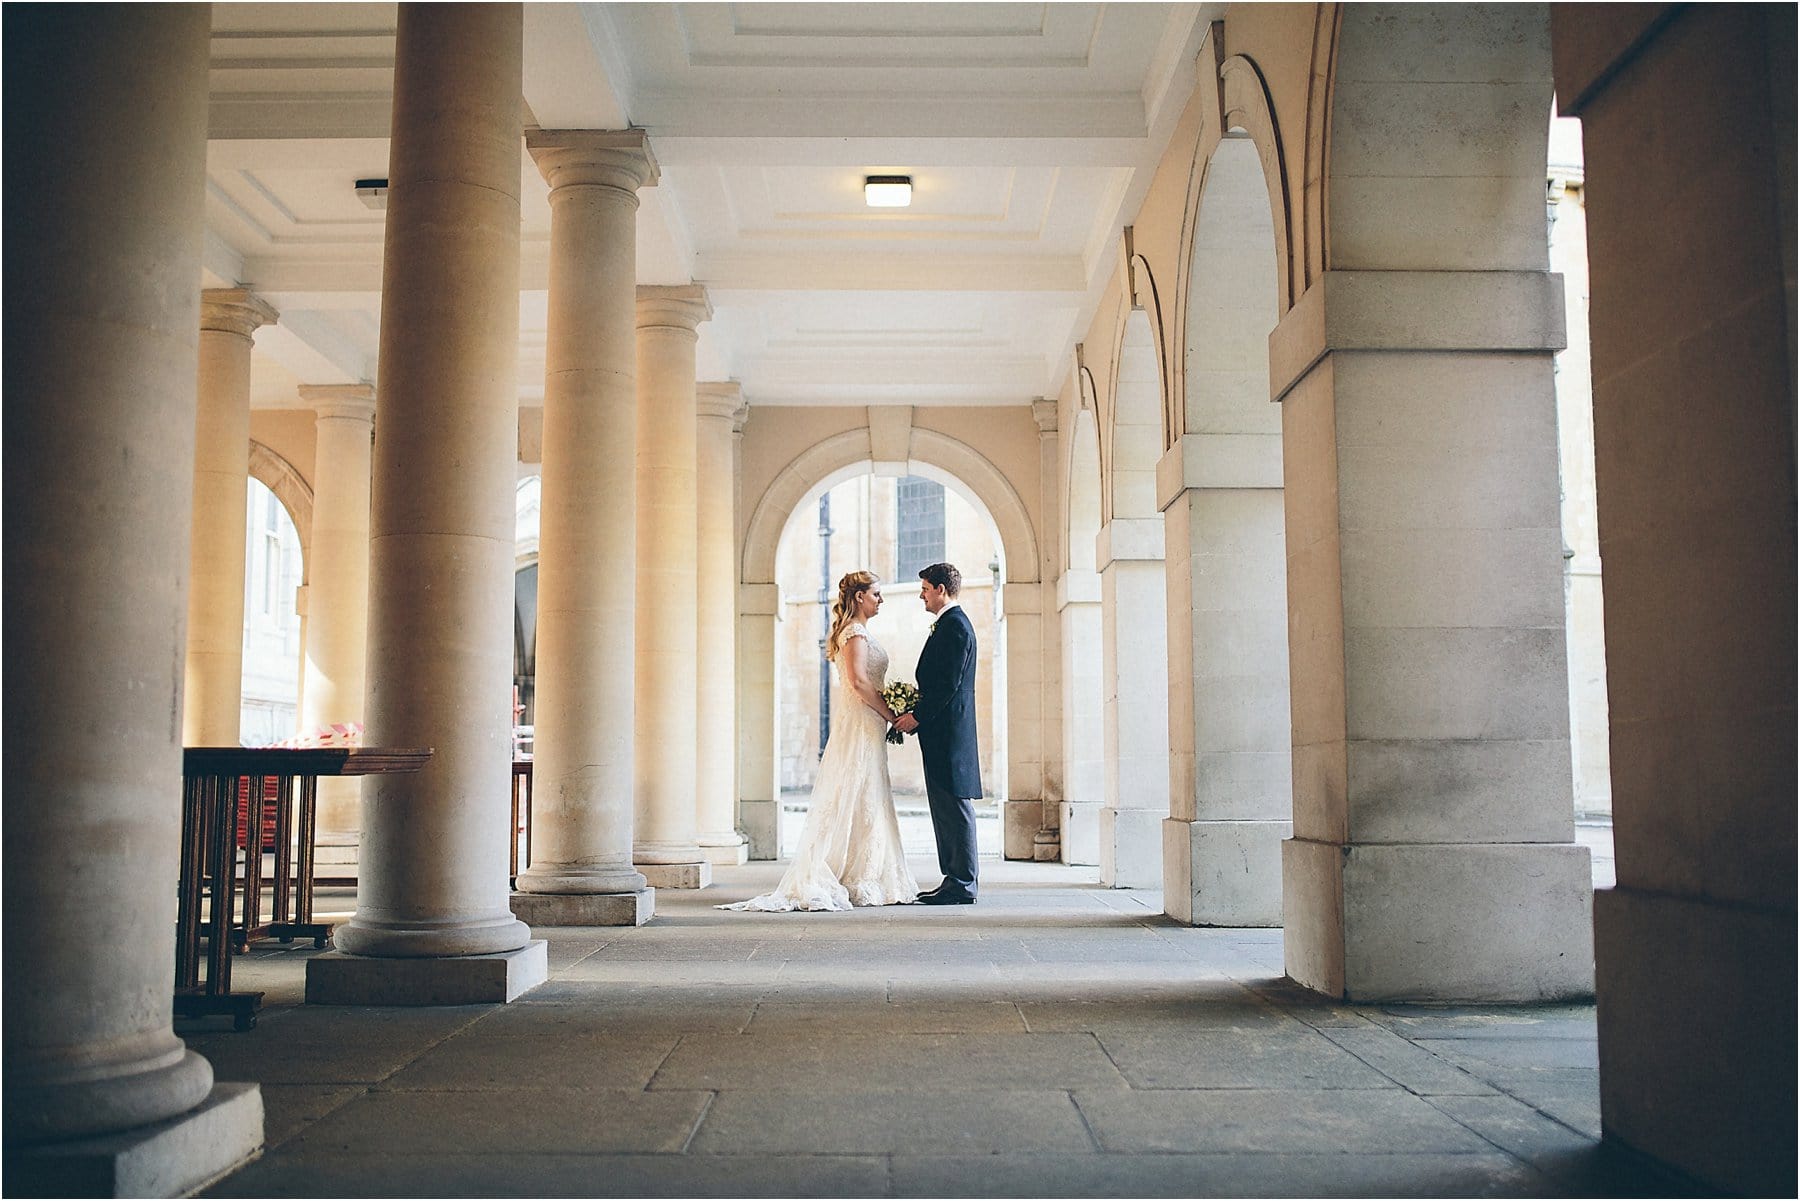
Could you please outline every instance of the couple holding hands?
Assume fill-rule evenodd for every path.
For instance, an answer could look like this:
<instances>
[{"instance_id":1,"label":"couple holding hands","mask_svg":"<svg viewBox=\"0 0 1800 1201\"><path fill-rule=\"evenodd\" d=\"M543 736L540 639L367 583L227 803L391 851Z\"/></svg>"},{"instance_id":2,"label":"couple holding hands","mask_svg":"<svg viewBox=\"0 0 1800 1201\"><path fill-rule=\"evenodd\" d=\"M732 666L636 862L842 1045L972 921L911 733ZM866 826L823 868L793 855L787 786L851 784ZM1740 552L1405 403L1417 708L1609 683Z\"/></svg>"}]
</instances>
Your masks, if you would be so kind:
<instances>
[{"instance_id":1,"label":"couple holding hands","mask_svg":"<svg viewBox=\"0 0 1800 1201\"><path fill-rule=\"evenodd\" d=\"M877 578L866 570L847 574L839 581L825 655L837 665L841 685L856 701L836 707L795 859L773 892L719 908L776 912L799 910L845 911L854 907L899 904L957 905L975 903L977 888L977 843L972 799L981 796L975 717L976 642L971 622L957 602L962 576L952 564L936 563L920 571L922 601L935 620L916 667L918 697L911 710L900 714L883 694L890 657L866 629L884 602ZM905 861L889 776L887 749L889 730L916 734L920 742L929 806L943 879L937 888L921 893Z\"/></svg>"}]
</instances>

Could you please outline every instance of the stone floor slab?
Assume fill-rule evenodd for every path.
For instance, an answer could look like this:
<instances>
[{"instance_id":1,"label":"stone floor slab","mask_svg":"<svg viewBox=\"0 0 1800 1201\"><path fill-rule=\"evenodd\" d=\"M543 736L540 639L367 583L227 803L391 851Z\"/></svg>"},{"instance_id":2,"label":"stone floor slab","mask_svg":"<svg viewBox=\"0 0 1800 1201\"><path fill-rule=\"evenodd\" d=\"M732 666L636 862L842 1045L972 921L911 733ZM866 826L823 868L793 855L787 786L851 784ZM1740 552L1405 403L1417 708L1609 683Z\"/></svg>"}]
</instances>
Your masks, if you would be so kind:
<instances>
[{"instance_id":1,"label":"stone floor slab","mask_svg":"<svg viewBox=\"0 0 1800 1201\"><path fill-rule=\"evenodd\" d=\"M730 1152L988 1154L1003 1151L1093 1151L1094 1145L1079 1113L1067 1092L930 1092L907 1094L884 1091L835 1091L815 1093L722 1092L708 1111L691 1147L695 1154Z\"/></svg>"},{"instance_id":2,"label":"stone floor slab","mask_svg":"<svg viewBox=\"0 0 1800 1201\"><path fill-rule=\"evenodd\" d=\"M810 1092L834 1090L851 1081L875 1081L892 1090L921 1093L1007 1089L1030 1091L1124 1086L1124 1081L1091 1036L1080 1034L913 1035L850 1035L812 1041L752 1033L738 1036L695 1035L682 1040L655 1075L651 1088Z\"/></svg>"},{"instance_id":3,"label":"stone floor slab","mask_svg":"<svg viewBox=\"0 0 1800 1201\"><path fill-rule=\"evenodd\" d=\"M1346 1154L1393 1153L1480 1153L1493 1150L1487 1142L1422 1099L1399 1089L1381 1090L1277 1090L1127 1091L1097 1094L1077 1093L1076 1099L1105 1150L1131 1152L1231 1152L1285 1153L1318 1151Z\"/></svg>"},{"instance_id":4,"label":"stone floor slab","mask_svg":"<svg viewBox=\"0 0 1800 1201\"><path fill-rule=\"evenodd\" d=\"M370 1154L402 1147L413 1153L614 1152L625 1151L675 1153L685 1149L711 1097L707 1093L560 1088L496 1088L477 1091L374 1091L333 1111L292 1140L283 1150L308 1155Z\"/></svg>"},{"instance_id":5,"label":"stone floor slab","mask_svg":"<svg viewBox=\"0 0 1800 1201\"><path fill-rule=\"evenodd\" d=\"M856 1000L827 1005L815 1003L776 1000L759 1003L748 1028L749 1033L813 1037L886 1032L920 1034L949 1033L1028 1033L1018 1007L1010 1002L909 1000L899 1002Z\"/></svg>"},{"instance_id":6,"label":"stone floor slab","mask_svg":"<svg viewBox=\"0 0 1800 1201\"><path fill-rule=\"evenodd\" d=\"M1479 1070L1551 1069L1598 1070L1597 1041L1580 1039L1518 1038L1489 1037L1476 1039L1413 1038L1414 1043L1461 1067Z\"/></svg>"},{"instance_id":7,"label":"stone floor slab","mask_svg":"<svg viewBox=\"0 0 1800 1201\"><path fill-rule=\"evenodd\" d=\"M575 1032L556 1034L547 1031L536 1038L459 1036L445 1040L381 1083L381 1088L407 1090L481 1090L527 1088L546 1084L586 1089L643 1089L681 1036L651 1040L635 1031L607 1036Z\"/></svg>"},{"instance_id":8,"label":"stone floor slab","mask_svg":"<svg viewBox=\"0 0 1800 1201\"><path fill-rule=\"evenodd\" d=\"M545 1197L873 1197L885 1195L888 1176L887 1160L877 1156L762 1155L724 1156L526 1154L406 1154L303 1155L279 1154L268 1156L203 1195L222 1197L496 1197L527 1195Z\"/></svg>"},{"instance_id":9,"label":"stone floor slab","mask_svg":"<svg viewBox=\"0 0 1800 1201\"><path fill-rule=\"evenodd\" d=\"M433 1045L482 1016L490 1006L461 1006L429 1009L395 1009L352 1007L300 1007L270 1012L252 1031L187 1036L189 1045L212 1062L216 1079L278 1083L371 1083L387 1077Z\"/></svg>"},{"instance_id":10,"label":"stone floor slab","mask_svg":"<svg viewBox=\"0 0 1800 1201\"><path fill-rule=\"evenodd\" d=\"M1102 1031L1098 1040L1134 1089L1376 1089L1396 1087L1389 1078L1310 1029L1250 1027L1236 1030L1199 1030L1172 1032Z\"/></svg>"},{"instance_id":11,"label":"stone floor slab","mask_svg":"<svg viewBox=\"0 0 1800 1201\"><path fill-rule=\"evenodd\" d=\"M1320 1029L1318 1033L1407 1089L1421 1095L1492 1095L1495 1090L1471 1074L1433 1054L1428 1050L1380 1026L1371 1024L1361 1027L1328 1027Z\"/></svg>"},{"instance_id":12,"label":"stone floor slab","mask_svg":"<svg viewBox=\"0 0 1800 1201\"><path fill-rule=\"evenodd\" d=\"M261 1086L264 1109L264 1146L272 1150L331 1111L367 1093L368 1086L357 1084L308 1085L302 1084L265 1084Z\"/></svg>"},{"instance_id":13,"label":"stone floor slab","mask_svg":"<svg viewBox=\"0 0 1800 1201\"><path fill-rule=\"evenodd\" d=\"M1090 1155L1001 1155L985 1157L893 1157L893 1197L1355 1197L1558 1196L1557 1183L1504 1154L1234 1154L1106 1154Z\"/></svg>"}]
</instances>

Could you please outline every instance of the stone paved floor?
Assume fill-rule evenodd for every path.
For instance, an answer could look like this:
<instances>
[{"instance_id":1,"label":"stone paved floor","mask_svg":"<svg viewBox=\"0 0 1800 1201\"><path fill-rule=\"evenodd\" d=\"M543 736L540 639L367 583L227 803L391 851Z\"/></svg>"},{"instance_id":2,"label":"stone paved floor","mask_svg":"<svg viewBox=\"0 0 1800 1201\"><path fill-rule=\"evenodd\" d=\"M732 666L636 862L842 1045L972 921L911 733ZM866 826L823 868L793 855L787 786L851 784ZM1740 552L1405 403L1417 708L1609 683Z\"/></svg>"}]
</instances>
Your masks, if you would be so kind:
<instances>
[{"instance_id":1,"label":"stone paved floor","mask_svg":"<svg viewBox=\"0 0 1800 1201\"><path fill-rule=\"evenodd\" d=\"M237 986L269 991L259 1028L240 1035L206 1022L183 1027L223 1079L261 1081L268 1114L265 1156L210 1190L214 1196L1414 1196L1672 1195L1677 1186L1600 1148L1593 1007L1341 1006L1283 983L1280 931L1185 929L1161 916L1155 895L1097 888L1090 869L985 863L982 903L972 908L894 908L839 915L749 915L709 908L769 887L777 865L727 869L704 895L659 893L657 920L640 929L548 929L552 980L513 1005L430 1009L340 1009L300 1006L306 949L260 951L239 963Z\"/></svg>"}]
</instances>

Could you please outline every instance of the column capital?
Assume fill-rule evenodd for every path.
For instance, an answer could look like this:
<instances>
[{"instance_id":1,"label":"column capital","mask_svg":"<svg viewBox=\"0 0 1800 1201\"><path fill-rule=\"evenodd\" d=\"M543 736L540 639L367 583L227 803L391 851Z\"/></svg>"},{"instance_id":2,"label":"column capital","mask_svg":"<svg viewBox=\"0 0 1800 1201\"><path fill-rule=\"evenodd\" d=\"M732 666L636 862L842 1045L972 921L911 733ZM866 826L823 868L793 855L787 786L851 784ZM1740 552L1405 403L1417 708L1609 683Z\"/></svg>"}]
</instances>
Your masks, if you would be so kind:
<instances>
[{"instance_id":1,"label":"column capital","mask_svg":"<svg viewBox=\"0 0 1800 1201\"><path fill-rule=\"evenodd\" d=\"M314 410L318 418L355 418L372 421L375 407L375 388L371 383L325 385L299 385L298 396L304 405Z\"/></svg>"},{"instance_id":2,"label":"column capital","mask_svg":"<svg viewBox=\"0 0 1800 1201\"><path fill-rule=\"evenodd\" d=\"M1031 403L1032 414L1041 434L1048 435L1057 432L1058 405L1055 400L1039 399Z\"/></svg>"},{"instance_id":3,"label":"column capital","mask_svg":"<svg viewBox=\"0 0 1800 1201\"><path fill-rule=\"evenodd\" d=\"M698 325L714 315L705 287L688 283L684 285L640 285L636 287L637 329L661 327L681 329L691 333L697 330Z\"/></svg>"},{"instance_id":4,"label":"column capital","mask_svg":"<svg viewBox=\"0 0 1800 1201\"><path fill-rule=\"evenodd\" d=\"M277 323L279 314L272 307L247 288L225 288L221 289L203 289L200 324L201 330L234 333L245 338L251 338L256 330L263 325Z\"/></svg>"},{"instance_id":5,"label":"column capital","mask_svg":"<svg viewBox=\"0 0 1800 1201\"><path fill-rule=\"evenodd\" d=\"M742 396L741 384L736 380L717 382L702 382L697 385L697 396L700 416L731 420L734 432L741 430L748 407Z\"/></svg>"},{"instance_id":6,"label":"column capital","mask_svg":"<svg viewBox=\"0 0 1800 1201\"><path fill-rule=\"evenodd\" d=\"M610 187L633 194L640 188L657 184L660 172L644 129L633 128L622 130L526 130L526 147L553 193L565 187L599 186Z\"/></svg>"}]
</instances>

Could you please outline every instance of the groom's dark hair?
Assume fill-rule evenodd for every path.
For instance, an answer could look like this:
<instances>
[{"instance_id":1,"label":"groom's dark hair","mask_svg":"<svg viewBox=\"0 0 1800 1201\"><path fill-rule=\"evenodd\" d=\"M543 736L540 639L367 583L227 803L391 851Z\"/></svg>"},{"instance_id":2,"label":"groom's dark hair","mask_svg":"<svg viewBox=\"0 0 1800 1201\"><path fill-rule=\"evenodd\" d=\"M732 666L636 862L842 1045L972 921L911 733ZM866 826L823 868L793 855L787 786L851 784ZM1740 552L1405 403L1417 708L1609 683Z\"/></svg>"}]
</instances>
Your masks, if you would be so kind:
<instances>
[{"instance_id":1,"label":"groom's dark hair","mask_svg":"<svg viewBox=\"0 0 1800 1201\"><path fill-rule=\"evenodd\" d=\"M951 564L939 562L925 567L918 574L920 578L935 587L943 589L948 596L955 597L960 593L961 575L957 568Z\"/></svg>"}]
</instances>

